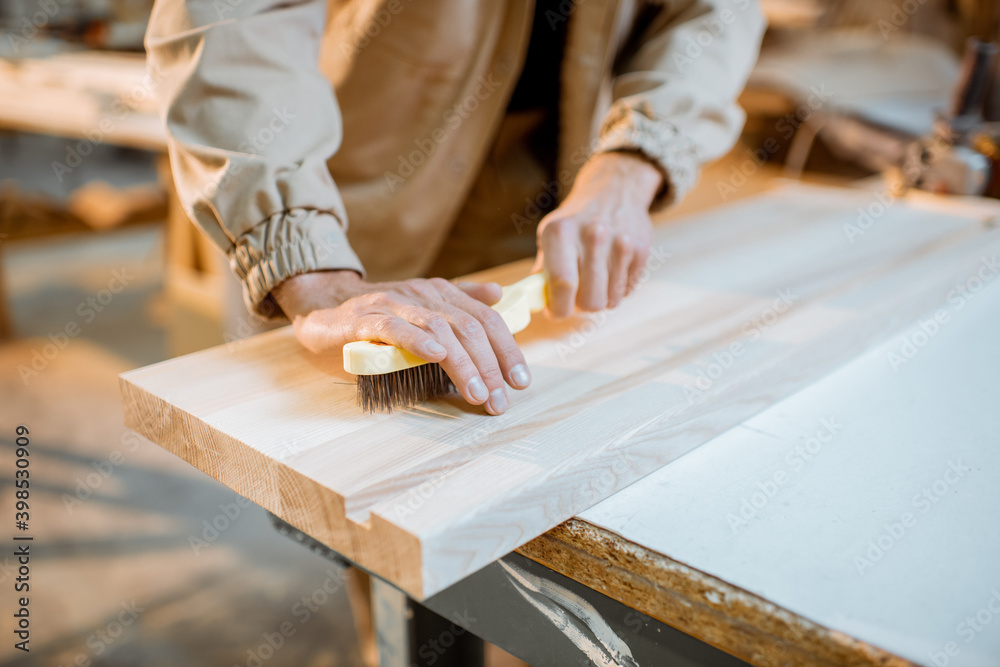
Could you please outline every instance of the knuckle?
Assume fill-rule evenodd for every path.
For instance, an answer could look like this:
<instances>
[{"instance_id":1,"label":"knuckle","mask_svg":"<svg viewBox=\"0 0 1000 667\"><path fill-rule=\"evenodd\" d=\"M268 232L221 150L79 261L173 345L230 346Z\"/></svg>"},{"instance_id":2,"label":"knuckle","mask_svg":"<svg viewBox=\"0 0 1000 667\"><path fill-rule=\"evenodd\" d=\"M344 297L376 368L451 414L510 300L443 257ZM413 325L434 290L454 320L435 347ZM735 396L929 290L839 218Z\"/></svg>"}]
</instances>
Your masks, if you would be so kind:
<instances>
[{"instance_id":1,"label":"knuckle","mask_svg":"<svg viewBox=\"0 0 1000 667\"><path fill-rule=\"evenodd\" d=\"M452 361L452 371L464 384L464 381L478 374L478 370L471 360L471 359L463 355L464 358L457 361Z\"/></svg>"},{"instance_id":2,"label":"knuckle","mask_svg":"<svg viewBox=\"0 0 1000 667\"><path fill-rule=\"evenodd\" d=\"M373 321L372 326L375 332L380 335L387 335L391 333L399 320L396 316L379 316Z\"/></svg>"},{"instance_id":3,"label":"knuckle","mask_svg":"<svg viewBox=\"0 0 1000 667\"><path fill-rule=\"evenodd\" d=\"M433 330L438 331L449 328L448 322L442 315L430 312L424 317L424 325Z\"/></svg>"},{"instance_id":4,"label":"knuckle","mask_svg":"<svg viewBox=\"0 0 1000 667\"><path fill-rule=\"evenodd\" d=\"M374 292L370 297L372 304L376 306L387 307L391 307L396 305L399 303L399 299L394 293L385 291Z\"/></svg>"},{"instance_id":5,"label":"knuckle","mask_svg":"<svg viewBox=\"0 0 1000 667\"><path fill-rule=\"evenodd\" d=\"M570 219L565 218L547 219L542 222L539 228L539 232L543 237L550 238L563 238L569 235L573 230L574 225Z\"/></svg>"},{"instance_id":6,"label":"knuckle","mask_svg":"<svg viewBox=\"0 0 1000 667\"><path fill-rule=\"evenodd\" d=\"M636 251L637 245L633 240L628 237L622 236L617 236L613 242L613 248L617 251L624 254L630 254Z\"/></svg>"},{"instance_id":7,"label":"knuckle","mask_svg":"<svg viewBox=\"0 0 1000 667\"><path fill-rule=\"evenodd\" d=\"M331 310L335 317L340 317L356 319L366 308L367 304L363 297L357 296L348 299L339 304ZM310 320L315 318L317 311L314 311L308 315L306 319Z\"/></svg>"},{"instance_id":8,"label":"knuckle","mask_svg":"<svg viewBox=\"0 0 1000 667\"><path fill-rule=\"evenodd\" d=\"M610 239L611 233L611 226L603 221L598 221L584 228L582 236L585 242L596 245L605 243Z\"/></svg>"},{"instance_id":9,"label":"knuckle","mask_svg":"<svg viewBox=\"0 0 1000 667\"><path fill-rule=\"evenodd\" d=\"M445 293L451 290L455 286L449 280L439 277L435 277L426 280L425 283L428 287L439 293Z\"/></svg>"},{"instance_id":10,"label":"knuckle","mask_svg":"<svg viewBox=\"0 0 1000 667\"><path fill-rule=\"evenodd\" d=\"M481 317L483 323L492 329L506 329L506 324L500 314L491 308L484 308Z\"/></svg>"},{"instance_id":11,"label":"knuckle","mask_svg":"<svg viewBox=\"0 0 1000 667\"><path fill-rule=\"evenodd\" d=\"M560 292L572 290L576 289L576 281L569 276L558 274L554 274L549 276L548 282L551 289Z\"/></svg>"},{"instance_id":12,"label":"knuckle","mask_svg":"<svg viewBox=\"0 0 1000 667\"><path fill-rule=\"evenodd\" d=\"M454 323L455 329L461 334L467 337L475 336L482 331L482 326L478 320L471 316L463 316L456 318Z\"/></svg>"},{"instance_id":13,"label":"knuckle","mask_svg":"<svg viewBox=\"0 0 1000 667\"><path fill-rule=\"evenodd\" d=\"M486 385L491 388L497 386L502 385L503 381L503 377L498 365L494 362L486 366L486 368L480 369L480 374Z\"/></svg>"},{"instance_id":14,"label":"knuckle","mask_svg":"<svg viewBox=\"0 0 1000 667\"><path fill-rule=\"evenodd\" d=\"M425 281L411 281L406 284L405 290L413 297L418 300L424 300L430 297L434 296L434 289Z\"/></svg>"},{"instance_id":15,"label":"knuckle","mask_svg":"<svg viewBox=\"0 0 1000 667\"><path fill-rule=\"evenodd\" d=\"M362 311L369 310L377 305L379 293L369 293L354 297L344 304L350 304L355 311Z\"/></svg>"}]
</instances>

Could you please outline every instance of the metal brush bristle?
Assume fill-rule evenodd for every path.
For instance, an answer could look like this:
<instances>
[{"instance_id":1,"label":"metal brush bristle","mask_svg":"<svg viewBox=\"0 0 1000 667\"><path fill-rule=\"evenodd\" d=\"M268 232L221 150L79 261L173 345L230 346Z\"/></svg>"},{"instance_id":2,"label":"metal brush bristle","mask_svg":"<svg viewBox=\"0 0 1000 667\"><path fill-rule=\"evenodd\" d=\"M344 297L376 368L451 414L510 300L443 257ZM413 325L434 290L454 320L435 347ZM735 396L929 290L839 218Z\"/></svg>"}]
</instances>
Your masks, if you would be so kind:
<instances>
[{"instance_id":1,"label":"metal brush bristle","mask_svg":"<svg viewBox=\"0 0 1000 667\"><path fill-rule=\"evenodd\" d=\"M357 375L357 393L359 406L367 413L382 412L389 413L395 408L405 408L425 400L454 392L456 387L440 365L435 363L428 363L398 371L377 375Z\"/></svg>"}]
</instances>

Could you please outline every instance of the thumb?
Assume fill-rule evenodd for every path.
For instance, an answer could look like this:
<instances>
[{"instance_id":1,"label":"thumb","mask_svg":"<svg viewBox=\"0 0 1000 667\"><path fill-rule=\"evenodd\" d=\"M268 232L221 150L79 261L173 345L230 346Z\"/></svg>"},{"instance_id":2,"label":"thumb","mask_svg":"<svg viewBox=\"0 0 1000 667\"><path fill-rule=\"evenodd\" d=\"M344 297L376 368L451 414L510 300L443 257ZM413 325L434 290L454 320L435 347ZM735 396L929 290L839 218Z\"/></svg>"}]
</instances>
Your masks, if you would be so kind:
<instances>
[{"instance_id":1,"label":"thumb","mask_svg":"<svg viewBox=\"0 0 1000 667\"><path fill-rule=\"evenodd\" d=\"M529 273L533 274L541 271L544 267L544 257L543 253L541 249L539 249L536 255L536 258L533 266Z\"/></svg>"},{"instance_id":2,"label":"thumb","mask_svg":"<svg viewBox=\"0 0 1000 667\"><path fill-rule=\"evenodd\" d=\"M454 284L468 295L488 305L492 305L500 300L502 292L501 287L497 282L480 283L465 281L459 281Z\"/></svg>"}]
</instances>

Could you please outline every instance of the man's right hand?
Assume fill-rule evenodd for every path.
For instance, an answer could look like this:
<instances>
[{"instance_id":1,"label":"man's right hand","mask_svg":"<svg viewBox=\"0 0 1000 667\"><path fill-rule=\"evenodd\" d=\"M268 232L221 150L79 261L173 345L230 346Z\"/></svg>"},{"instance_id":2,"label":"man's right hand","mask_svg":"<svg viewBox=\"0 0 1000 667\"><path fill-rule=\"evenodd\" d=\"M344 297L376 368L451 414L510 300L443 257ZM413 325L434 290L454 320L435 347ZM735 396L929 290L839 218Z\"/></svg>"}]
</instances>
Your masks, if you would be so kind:
<instances>
[{"instance_id":1,"label":"man's right hand","mask_svg":"<svg viewBox=\"0 0 1000 667\"><path fill-rule=\"evenodd\" d=\"M502 291L497 283L453 283L442 278L420 279L369 284L353 271L320 271L293 276L282 283L271 293L292 323L297 337L303 346L315 353L338 351L346 343L358 340L383 342L402 348L423 359L440 364L464 397L471 404L484 405L490 414L501 414L507 409L509 402L504 382L519 390L530 385L530 374L522 354L500 315L489 306L499 300Z\"/></svg>"}]
</instances>

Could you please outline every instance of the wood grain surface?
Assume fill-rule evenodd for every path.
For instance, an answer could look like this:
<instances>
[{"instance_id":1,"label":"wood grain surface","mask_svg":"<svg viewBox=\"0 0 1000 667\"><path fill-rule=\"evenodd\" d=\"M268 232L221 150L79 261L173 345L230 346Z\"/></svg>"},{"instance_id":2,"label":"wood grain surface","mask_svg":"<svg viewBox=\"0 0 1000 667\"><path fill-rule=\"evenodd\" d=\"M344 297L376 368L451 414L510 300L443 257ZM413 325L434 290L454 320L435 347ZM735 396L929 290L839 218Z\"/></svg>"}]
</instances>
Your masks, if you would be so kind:
<instances>
[{"instance_id":1,"label":"wood grain surface","mask_svg":"<svg viewBox=\"0 0 1000 667\"><path fill-rule=\"evenodd\" d=\"M340 356L317 357L299 347L289 327L121 375L126 425L419 599L431 595L802 388L938 308L1000 248L1000 233L990 227L998 209L926 198L895 200L867 191L790 185L656 229L650 263L637 292L616 310L555 321L539 315L517 338L533 372L533 386L513 396L510 411L496 418L451 396L391 415L364 415L356 405L353 379L342 370ZM526 274L527 262L475 275L507 283Z\"/></svg>"}]
</instances>

